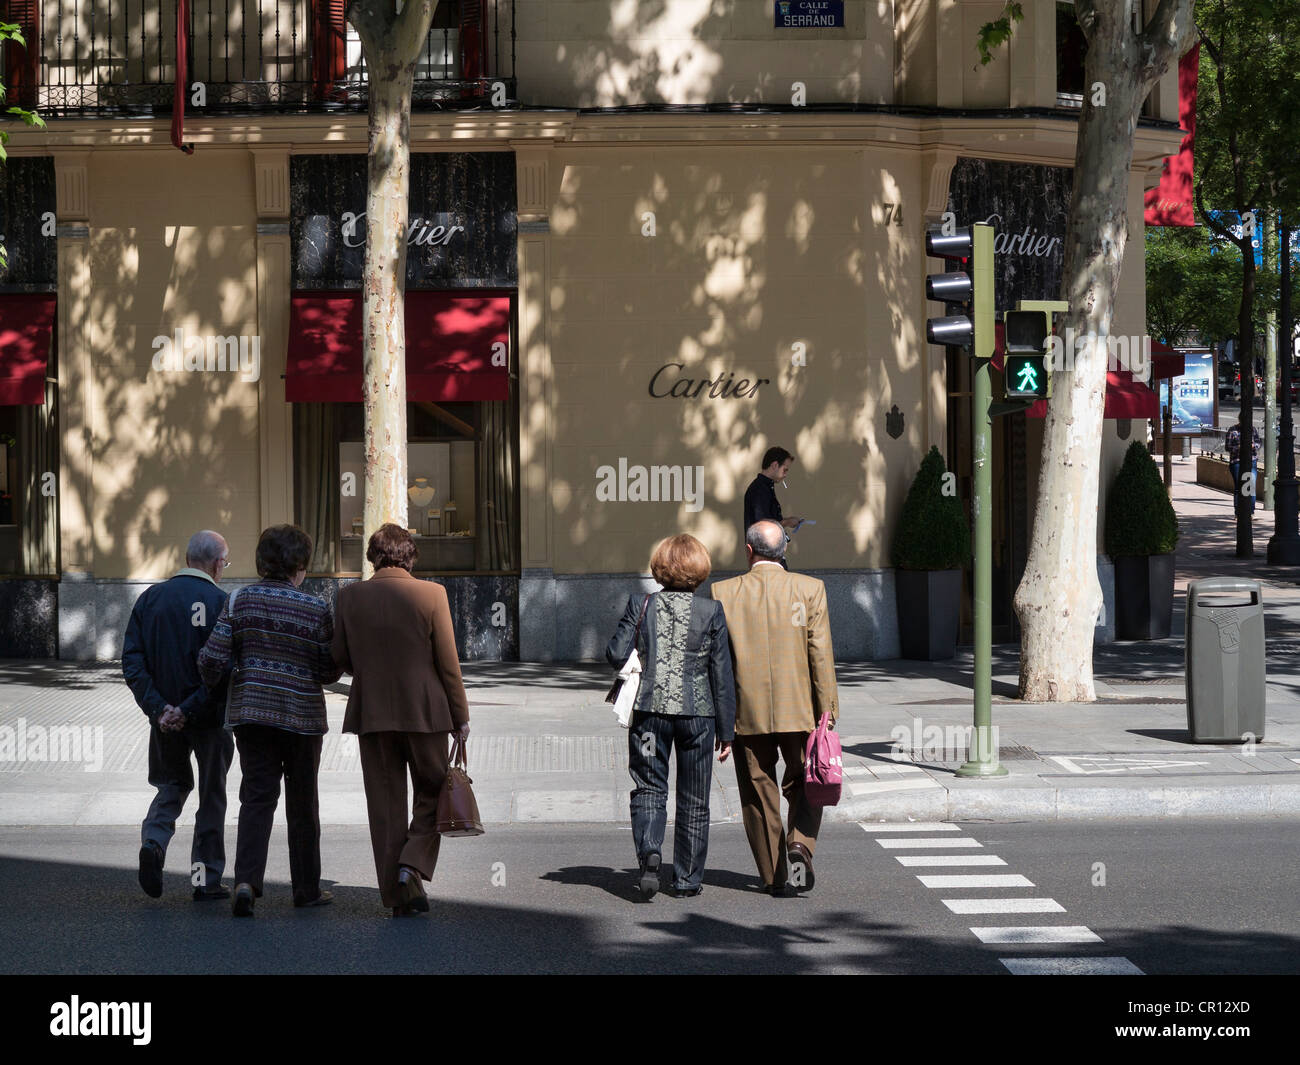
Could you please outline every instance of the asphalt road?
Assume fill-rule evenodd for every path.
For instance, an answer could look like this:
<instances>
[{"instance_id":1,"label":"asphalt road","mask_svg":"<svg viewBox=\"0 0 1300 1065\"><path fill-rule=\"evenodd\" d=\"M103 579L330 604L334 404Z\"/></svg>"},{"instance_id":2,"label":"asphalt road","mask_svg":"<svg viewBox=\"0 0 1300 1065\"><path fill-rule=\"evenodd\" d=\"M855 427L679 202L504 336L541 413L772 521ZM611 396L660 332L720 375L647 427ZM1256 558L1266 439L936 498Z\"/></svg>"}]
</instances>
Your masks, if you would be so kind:
<instances>
[{"instance_id":1,"label":"asphalt road","mask_svg":"<svg viewBox=\"0 0 1300 1065\"><path fill-rule=\"evenodd\" d=\"M761 893L741 826L714 825L703 896L633 901L630 832L617 826L589 825L492 828L481 838L445 840L428 916L394 921L379 905L367 833L361 827L324 828L324 869L337 902L319 910L293 910L287 884L287 858L283 830L273 836L267 891L252 920L234 920L226 903L193 903L182 870L168 871L162 900L147 899L135 883L135 829L24 828L0 830L0 972L65 974L184 973L744 973L1007 974L1003 959L1117 958L1147 974L1300 973L1300 864L1300 821L967 824L950 831L867 832L858 824L827 825L816 855L817 888L803 898L773 899ZM1066 944L983 943L971 929L1006 926L1082 927L1101 940ZM919 875L1023 875L1027 887L926 887ZM992 900L1048 899L1060 909L1044 912L975 914L959 912ZM942 860L981 856L972 866L906 866L897 856ZM188 830L181 830L170 859L174 869L188 850Z\"/></svg>"}]
</instances>

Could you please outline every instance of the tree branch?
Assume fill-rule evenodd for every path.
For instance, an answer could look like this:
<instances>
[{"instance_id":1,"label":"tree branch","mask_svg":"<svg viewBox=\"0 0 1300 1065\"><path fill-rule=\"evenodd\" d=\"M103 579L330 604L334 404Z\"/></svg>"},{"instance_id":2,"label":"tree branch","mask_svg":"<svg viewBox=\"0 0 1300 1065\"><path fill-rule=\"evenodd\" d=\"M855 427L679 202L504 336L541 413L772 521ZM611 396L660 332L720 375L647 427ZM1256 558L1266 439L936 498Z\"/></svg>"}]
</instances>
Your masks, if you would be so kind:
<instances>
[{"instance_id":1,"label":"tree branch","mask_svg":"<svg viewBox=\"0 0 1300 1065\"><path fill-rule=\"evenodd\" d=\"M1143 82L1153 82L1158 79L1171 62L1176 61L1190 48L1197 31L1193 16L1193 3L1189 0L1161 0L1139 38L1140 51L1144 58L1139 75Z\"/></svg>"}]
</instances>

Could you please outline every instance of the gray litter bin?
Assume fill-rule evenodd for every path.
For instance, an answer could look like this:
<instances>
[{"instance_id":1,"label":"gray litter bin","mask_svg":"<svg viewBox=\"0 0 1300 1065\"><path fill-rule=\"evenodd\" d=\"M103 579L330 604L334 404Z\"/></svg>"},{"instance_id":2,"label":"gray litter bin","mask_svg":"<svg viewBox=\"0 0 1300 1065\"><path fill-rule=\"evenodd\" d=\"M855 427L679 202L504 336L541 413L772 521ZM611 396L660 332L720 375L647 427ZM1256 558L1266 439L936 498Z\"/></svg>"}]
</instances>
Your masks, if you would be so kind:
<instances>
[{"instance_id":1,"label":"gray litter bin","mask_svg":"<svg viewBox=\"0 0 1300 1065\"><path fill-rule=\"evenodd\" d=\"M1189 583L1186 604L1185 676L1188 728L1192 742L1224 744L1263 740L1264 734L1265 686L1265 638L1261 585L1256 581L1213 577Z\"/></svg>"}]
</instances>

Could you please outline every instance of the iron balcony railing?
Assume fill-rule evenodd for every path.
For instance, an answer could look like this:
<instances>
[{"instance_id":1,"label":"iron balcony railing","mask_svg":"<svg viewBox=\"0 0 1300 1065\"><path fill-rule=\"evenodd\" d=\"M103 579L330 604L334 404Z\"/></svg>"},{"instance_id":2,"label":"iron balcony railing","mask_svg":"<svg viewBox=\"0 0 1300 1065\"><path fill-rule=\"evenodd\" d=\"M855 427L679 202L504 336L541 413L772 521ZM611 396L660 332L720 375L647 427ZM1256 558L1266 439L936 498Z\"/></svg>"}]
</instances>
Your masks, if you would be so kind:
<instances>
[{"instance_id":1,"label":"iron balcony railing","mask_svg":"<svg viewBox=\"0 0 1300 1065\"><path fill-rule=\"evenodd\" d=\"M362 109L367 105L367 72L359 38L345 19L346 0L191 0L187 42L187 111L212 113ZM167 113L171 110L176 77L176 0L0 0L0 19L20 25L28 47L7 42L0 57L9 103L37 110L45 117ZM413 108L455 108L516 99L514 0L440 0L415 76ZM195 83L201 83L202 105L193 104Z\"/></svg>"}]
</instances>

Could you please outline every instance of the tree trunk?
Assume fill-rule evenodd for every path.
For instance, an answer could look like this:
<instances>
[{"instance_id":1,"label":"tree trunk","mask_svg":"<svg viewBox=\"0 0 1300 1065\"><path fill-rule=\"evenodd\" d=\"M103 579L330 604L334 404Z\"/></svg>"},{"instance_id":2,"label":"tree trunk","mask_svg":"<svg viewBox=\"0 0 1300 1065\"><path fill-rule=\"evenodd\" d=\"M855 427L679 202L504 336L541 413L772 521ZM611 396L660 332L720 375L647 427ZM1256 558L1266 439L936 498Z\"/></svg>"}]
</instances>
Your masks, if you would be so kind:
<instances>
[{"instance_id":1,"label":"tree trunk","mask_svg":"<svg viewBox=\"0 0 1300 1065\"><path fill-rule=\"evenodd\" d=\"M1092 652L1095 626L1103 602L1096 565L1099 474L1108 341L1128 230L1127 207L1135 125L1144 98L1170 61L1180 55L1191 33L1190 0L1164 0L1140 42L1128 24L1129 3L1122 0L1076 3L1088 42L1085 72L1084 110L1079 125L1063 274L1064 298L1069 301L1065 337L1079 337L1076 351L1066 349L1067 367L1054 369L1046 422L1033 531L1024 575L1015 595L1015 607L1022 629L1020 697L1027 701L1093 701ZM1094 103L1098 84L1105 90L1104 104Z\"/></svg>"},{"instance_id":2,"label":"tree trunk","mask_svg":"<svg viewBox=\"0 0 1300 1065\"><path fill-rule=\"evenodd\" d=\"M409 203L409 122L415 64L432 20L432 0L408 0L399 14L392 0L353 0L347 15L361 38L369 80L368 185L362 319L365 492L364 497L364 544L381 525L389 522L408 527L407 471L408 467L404 305ZM371 562L363 558L363 578L372 574Z\"/></svg>"},{"instance_id":3,"label":"tree trunk","mask_svg":"<svg viewBox=\"0 0 1300 1065\"><path fill-rule=\"evenodd\" d=\"M1238 359L1242 392L1239 416L1240 437L1239 464L1239 478L1235 494L1236 528L1236 558L1249 558L1254 556L1253 539L1253 497L1241 494L1252 468L1253 437L1254 363L1255 359L1253 311L1255 299L1255 262L1249 234L1243 231L1243 239L1239 244L1243 257L1243 280L1238 322Z\"/></svg>"},{"instance_id":4,"label":"tree trunk","mask_svg":"<svg viewBox=\"0 0 1300 1065\"><path fill-rule=\"evenodd\" d=\"M1270 511L1274 510L1274 482L1277 478L1277 435L1275 427L1277 398L1279 392L1277 354L1274 313L1271 304L1266 317L1265 332L1265 347L1264 404L1265 414L1263 482L1262 491L1256 494L1262 498L1264 509ZM1276 261L1271 257L1273 226L1272 211L1264 212L1261 236L1262 259L1265 264L1271 264Z\"/></svg>"}]
</instances>

